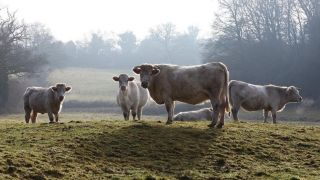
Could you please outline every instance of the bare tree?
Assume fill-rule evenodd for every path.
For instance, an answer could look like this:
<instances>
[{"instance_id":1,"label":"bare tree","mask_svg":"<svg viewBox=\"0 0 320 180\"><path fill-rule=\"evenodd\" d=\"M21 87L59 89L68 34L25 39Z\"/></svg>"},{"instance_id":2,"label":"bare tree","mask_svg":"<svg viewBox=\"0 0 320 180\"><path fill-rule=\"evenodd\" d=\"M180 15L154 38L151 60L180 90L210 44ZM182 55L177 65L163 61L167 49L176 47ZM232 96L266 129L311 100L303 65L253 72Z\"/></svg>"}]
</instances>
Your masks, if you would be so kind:
<instances>
[{"instance_id":1,"label":"bare tree","mask_svg":"<svg viewBox=\"0 0 320 180\"><path fill-rule=\"evenodd\" d=\"M173 59L171 57L171 48L174 38L177 34L175 25L171 23L165 23L167 24L162 24L157 27L158 28L152 29L151 30L151 36L153 36L155 38L160 40L160 41L164 46L165 51L166 53L166 57L165 57L167 61L173 63Z\"/></svg>"},{"instance_id":2,"label":"bare tree","mask_svg":"<svg viewBox=\"0 0 320 180\"><path fill-rule=\"evenodd\" d=\"M22 76L26 73L33 73L37 67L43 64L43 58L39 56L34 56L32 50L25 47L25 42L28 37L26 33L27 27L23 22L19 22L14 13L10 13L7 9L1 9L0 12L0 109L3 108L7 101L8 95L8 83L10 75L18 76Z\"/></svg>"},{"instance_id":3,"label":"bare tree","mask_svg":"<svg viewBox=\"0 0 320 180\"><path fill-rule=\"evenodd\" d=\"M319 59L320 55L320 0L219 0L220 9L213 27L215 34L205 45L204 55L207 61L218 59L222 60L232 69L234 69L232 73L235 77L252 82L262 82L269 83L274 81L279 82L297 82L303 86L306 94L316 97L315 88L310 88L312 83L319 74L320 63ZM245 70L250 69L250 71Z\"/></svg>"}]
</instances>

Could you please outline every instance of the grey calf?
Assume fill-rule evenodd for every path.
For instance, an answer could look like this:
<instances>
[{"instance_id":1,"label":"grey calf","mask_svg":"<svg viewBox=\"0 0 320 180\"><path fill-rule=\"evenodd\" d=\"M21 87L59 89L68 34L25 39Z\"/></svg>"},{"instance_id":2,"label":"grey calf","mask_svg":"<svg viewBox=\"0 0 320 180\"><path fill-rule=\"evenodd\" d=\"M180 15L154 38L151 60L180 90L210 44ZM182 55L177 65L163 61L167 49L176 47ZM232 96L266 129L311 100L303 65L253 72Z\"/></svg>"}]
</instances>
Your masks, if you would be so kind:
<instances>
[{"instance_id":1,"label":"grey calf","mask_svg":"<svg viewBox=\"0 0 320 180\"><path fill-rule=\"evenodd\" d=\"M72 87L68 87L64 84L60 83L55 85L48 88L38 87L28 87L25 92L23 97L24 101L25 119L25 123L29 123L31 117L32 124L36 122L37 114L38 113L45 114L43 113L48 113L50 123L54 123L54 119L53 114L55 117L55 121L58 122L59 118L59 113L61 110L63 102L65 96L65 92L70 92L71 88Z\"/></svg>"}]
</instances>

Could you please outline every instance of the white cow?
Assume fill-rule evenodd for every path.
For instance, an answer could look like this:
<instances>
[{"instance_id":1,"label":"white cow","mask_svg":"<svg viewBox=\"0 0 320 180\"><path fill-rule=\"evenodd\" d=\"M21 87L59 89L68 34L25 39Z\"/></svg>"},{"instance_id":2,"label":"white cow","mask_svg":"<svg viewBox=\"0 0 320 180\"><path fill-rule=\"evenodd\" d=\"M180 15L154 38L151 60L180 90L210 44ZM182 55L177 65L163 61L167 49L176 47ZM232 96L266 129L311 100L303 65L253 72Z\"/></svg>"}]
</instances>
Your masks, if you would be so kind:
<instances>
[{"instance_id":1,"label":"white cow","mask_svg":"<svg viewBox=\"0 0 320 180\"><path fill-rule=\"evenodd\" d=\"M139 120L141 119L142 111L143 107L145 106L147 102L149 97L149 93L147 89L142 88L140 84L134 81L134 77L128 77L128 75L124 74L120 74L117 78L117 76L113 77L113 80L119 82L119 91L117 97L117 101L118 105L122 108L123 114L125 120L129 120L130 110L133 117L133 120L135 120L137 114Z\"/></svg>"},{"instance_id":2,"label":"white cow","mask_svg":"<svg viewBox=\"0 0 320 180\"><path fill-rule=\"evenodd\" d=\"M167 124L171 124L173 119L175 105L174 101L178 101L190 104L198 104L210 99L212 107L214 113L212 113L212 121L209 127L213 127L222 128L224 124L224 113L229 111L228 100L228 92L229 73L227 67L222 63L212 63L190 66L181 66L165 64L144 64L134 67L133 70L135 73L140 75L140 79L143 88L149 89L150 95L157 104L165 104L168 115ZM219 124L218 121L219 115L220 117Z\"/></svg>"},{"instance_id":3,"label":"white cow","mask_svg":"<svg viewBox=\"0 0 320 180\"><path fill-rule=\"evenodd\" d=\"M212 108L204 108L197 110L193 111L181 112L175 115L173 118L176 121L188 121L205 120L211 120L212 118Z\"/></svg>"},{"instance_id":4,"label":"white cow","mask_svg":"<svg viewBox=\"0 0 320 180\"><path fill-rule=\"evenodd\" d=\"M273 123L276 123L276 111L282 111L287 103L297 102L301 102L302 98L299 94L299 88L293 87L295 86L284 87L272 85L255 85L240 81L232 80L229 84L229 100L232 107L231 110L234 120L238 120L237 114L240 107L248 111L264 110L264 122L267 122L268 112L271 111L273 120Z\"/></svg>"}]
</instances>

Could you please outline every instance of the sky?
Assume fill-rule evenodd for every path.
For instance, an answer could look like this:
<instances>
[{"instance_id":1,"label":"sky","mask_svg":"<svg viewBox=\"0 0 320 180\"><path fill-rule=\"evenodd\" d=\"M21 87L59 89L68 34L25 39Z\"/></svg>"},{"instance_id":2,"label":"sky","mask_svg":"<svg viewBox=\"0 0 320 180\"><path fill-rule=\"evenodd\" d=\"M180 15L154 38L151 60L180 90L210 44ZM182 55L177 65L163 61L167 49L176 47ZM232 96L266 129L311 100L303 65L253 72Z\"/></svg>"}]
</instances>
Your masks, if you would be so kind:
<instances>
[{"instance_id":1,"label":"sky","mask_svg":"<svg viewBox=\"0 0 320 180\"><path fill-rule=\"evenodd\" d=\"M17 17L27 23L33 23L38 22L43 24L50 29L55 38L65 42L71 40L81 40L91 33L100 31L101 33L118 34L128 31L132 31L140 40L149 34L150 29L155 27L160 24L167 23L172 23L176 25L178 31L182 32L186 31L187 27L192 25L197 26L200 30L199 38L208 37L211 31L211 27L214 17L214 13L217 9L217 5L216 0L2 0L0 3L1 7L8 7L10 11L17 11Z\"/></svg>"}]
</instances>

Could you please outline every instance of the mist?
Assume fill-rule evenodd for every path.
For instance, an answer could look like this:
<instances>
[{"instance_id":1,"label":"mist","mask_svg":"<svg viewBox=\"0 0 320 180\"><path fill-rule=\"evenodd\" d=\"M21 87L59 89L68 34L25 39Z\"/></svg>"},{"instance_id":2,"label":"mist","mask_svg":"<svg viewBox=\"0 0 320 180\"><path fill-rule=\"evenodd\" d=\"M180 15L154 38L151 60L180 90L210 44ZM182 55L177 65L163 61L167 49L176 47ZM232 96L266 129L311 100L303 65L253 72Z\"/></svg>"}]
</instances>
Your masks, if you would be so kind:
<instances>
[{"instance_id":1,"label":"mist","mask_svg":"<svg viewBox=\"0 0 320 180\"><path fill-rule=\"evenodd\" d=\"M85 111L90 111L94 110L105 111L109 108L116 109L115 96L117 92L117 84L111 80L111 76L123 73L134 75L131 68L142 63L162 64L193 65L215 61L224 62L228 67L231 79L240 80L256 84L273 84L283 86L293 85L302 88L301 93L303 97L313 103L296 108L297 114L319 106L320 93L320 86L317 82L320 75L320 56L319 52L320 46L320 23L319 2L310 0L287 0L269 1L255 0L251 1L243 0L232 1L228 0L219 0L216 5L212 7L212 14L208 21L211 26L209 30L210 36L203 36L203 31L209 31L200 26L194 25L190 22L190 26L181 26L169 21L157 24L143 30L145 32L144 37L137 33L136 28L116 31L105 29L99 29L91 32L76 40L61 40L45 22L37 22L27 23L19 15L19 11L3 8L1 12L2 33L0 38L1 44L1 72L0 113L17 112L23 112L21 96L27 86L51 86L58 82L65 82L75 87L65 103L66 110L78 108ZM178 104L178 111L196 109L206 105L195 106ZM160 112L154 102L150 102L149 114L164 112L163 108ZM11 29L7 22L12 22L15 26Z\"/></svg>"}]
</instances>

